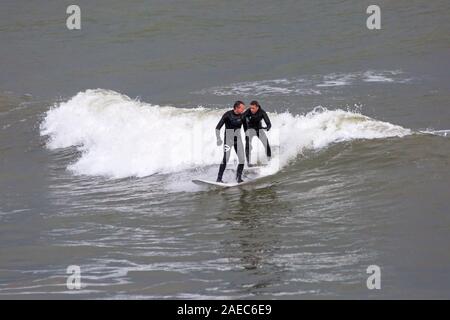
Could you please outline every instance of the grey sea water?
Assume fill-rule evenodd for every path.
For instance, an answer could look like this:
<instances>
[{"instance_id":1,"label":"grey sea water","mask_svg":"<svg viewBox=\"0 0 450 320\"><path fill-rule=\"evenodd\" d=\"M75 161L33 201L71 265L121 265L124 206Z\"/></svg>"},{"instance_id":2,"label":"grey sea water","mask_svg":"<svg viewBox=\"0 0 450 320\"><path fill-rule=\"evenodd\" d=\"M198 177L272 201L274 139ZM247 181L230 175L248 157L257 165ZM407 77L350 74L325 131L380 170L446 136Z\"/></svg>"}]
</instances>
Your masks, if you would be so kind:
<instances>
[{"instance_id":1,"label":"grey sea water","mask_svg":"<svg viewBox=\"0 0 450 320\"><path fill-rule=\"evenodd\" d=\"M366 29L366 9L373 1L75 1L81 7L82 29L71 31L66 28L66 8L74 1L3 1L0 5L0 299L36 298L49 299L212 298L273 299L450 298L450 89L450 3L446 1L376 1L381 9L381 30ZM280 128L293 133L294 138L281 137L279 147L283 163L275 173L245 187L226 189L195 188L189 180L216 173L215 163L170 162L169 152L185 158L184 139L196 125L214 128L220 116L236 99L259 100ZM369 290L366 285L368 266L377 264L381 271L381 290ZM66 283L69 265L80 266L82 290L68 290ZM165 131L150 148L146 137L155 127Z\"/></svg>"}]
</instances>

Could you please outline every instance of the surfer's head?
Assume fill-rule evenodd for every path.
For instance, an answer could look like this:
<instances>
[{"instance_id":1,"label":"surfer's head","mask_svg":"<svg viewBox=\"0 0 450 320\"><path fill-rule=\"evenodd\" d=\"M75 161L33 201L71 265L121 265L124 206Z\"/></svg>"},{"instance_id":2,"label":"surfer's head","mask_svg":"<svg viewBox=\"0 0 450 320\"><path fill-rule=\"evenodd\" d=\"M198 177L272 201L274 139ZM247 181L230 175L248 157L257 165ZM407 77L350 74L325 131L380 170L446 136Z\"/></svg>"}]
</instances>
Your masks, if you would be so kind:
<instances>
[{"instance_id":1,"label":"surfer's head","mask_svg":"<svg viewBox=\"0 0 450 320\"><path fill-rule=\"evenodd\" d=\"M252 102L251 100L250 107L251 113L254 114L258 111L260 107L259 103L255 100L253 100Z\"/></svg>"},{"instance_id":2,"label":"surfer's head","mask_svg":"<svg viewBox=\"0 0 450 320\"><path fill-rule=\"evenodd\" d=\"M234 111L236 114L240 114L244 112L245 108L245 104L241 101L236 101L233 106Z\"/></svg>"}]
</instances>

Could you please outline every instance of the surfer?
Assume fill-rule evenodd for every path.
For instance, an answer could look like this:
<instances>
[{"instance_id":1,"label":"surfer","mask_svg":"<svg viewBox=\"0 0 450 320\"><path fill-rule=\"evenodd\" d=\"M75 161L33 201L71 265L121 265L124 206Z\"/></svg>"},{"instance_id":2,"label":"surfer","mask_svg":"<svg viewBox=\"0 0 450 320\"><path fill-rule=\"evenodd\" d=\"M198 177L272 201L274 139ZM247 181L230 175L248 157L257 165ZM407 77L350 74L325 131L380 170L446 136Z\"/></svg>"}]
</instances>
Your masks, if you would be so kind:
<instances>
[{"instance_id":1,"label":"surfer","mask_svg":"<svg viewBox=\"0 0 450 320\"><path fill-rule=\"evenodd\" d=\"M219 147L223 143L220 136L220 130L225 123L225 131L224 138L225 142L224 149L224 154L222 162L220 165L217 180L217 182L223 183L222 178L225 169L231 153L231 149L234 147L236 153L239 161L237 168L236 179L238 183L243 182L242 177L242 173L245 163L243 145L241 138L241 127L243 123L242 113L245 111L245 104L241 101L236 101L233 106L233 110L227 111L222 117L216 127L216 132L217 144Z\"/></svg>"},{"instance_id":2,"label":"surfer","mask_svg":"<svg viewBox=\"0 0 450 320\"><path fill-rule=\"evenodd\" d=\"M257 136L263 144L265 148L266 154L268 161L270 161L271 155L271 150L267 136L263 129L269 131L271 127L271 123L269 118L266 112L264 111L256 100L255 100L250 103L250 108L245 111L243 115L244 121L243 125L245 133L245 153L247 161L248 166L250 167L251 145L252 137ZM263 128L261 123L263 119L267 128Z\"/></svg>"}]
</instances>

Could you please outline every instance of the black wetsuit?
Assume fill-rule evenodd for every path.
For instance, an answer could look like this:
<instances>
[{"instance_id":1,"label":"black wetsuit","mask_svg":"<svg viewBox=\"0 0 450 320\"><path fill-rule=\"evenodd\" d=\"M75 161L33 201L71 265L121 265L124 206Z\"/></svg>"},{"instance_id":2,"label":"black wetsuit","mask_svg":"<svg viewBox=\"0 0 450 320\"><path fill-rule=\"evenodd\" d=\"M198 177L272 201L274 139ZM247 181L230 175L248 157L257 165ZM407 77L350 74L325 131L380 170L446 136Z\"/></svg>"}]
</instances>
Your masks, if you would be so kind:
<instances>
[{"instance_id":1,"label":"black wetsuit","mask_svg":"<svg viewBox=\"0 0 450 320\"><path fill-rule=\"evenodd\" d=\"M248 164L250 163L251 147L251 139L256 135L261 141L264 145L267 157L270 158L271 156L271 149L266 135L261 124L263 119L266 125L266 130L269 131L271 127L271 123L269 118L264 110L260 106L258 110L254 115L249 108L243 115L244 121L243 126L246 133L245 142L246 140L245 149L246 158Z\"/></svg>"},{"instance_id":2,"label":"black wetsuit","mask_svg":"<svg viewBox=\"0 0 450 320\"><path fill-rule=\"evenodd\" d=\"M217 181L221 181L225 169L231 153L231 147L233 146L238 157L239 163L237 169L237 174L236 176L237 180L241 180L241 177L244 165L244 150L241 138L240 132L241 127L243 123L243 118L241 114L235 114L233 109L225 113L220 120L216 127L216 134L217 140L220 140L220 131L221 127L225 124L224 145L224 154L222 163L220 164Z\"/></svg>"}]
</instances>

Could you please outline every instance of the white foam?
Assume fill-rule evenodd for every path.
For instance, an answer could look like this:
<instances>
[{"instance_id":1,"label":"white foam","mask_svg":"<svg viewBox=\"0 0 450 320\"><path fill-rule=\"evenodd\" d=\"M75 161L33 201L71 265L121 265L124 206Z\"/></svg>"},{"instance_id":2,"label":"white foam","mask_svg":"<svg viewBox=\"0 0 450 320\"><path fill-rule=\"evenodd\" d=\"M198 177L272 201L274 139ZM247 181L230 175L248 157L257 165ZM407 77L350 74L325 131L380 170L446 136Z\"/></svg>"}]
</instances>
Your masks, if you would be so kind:
<instances>
[{"instance_id":1,"label":"white foam","mask_svg":"<svg viewBox=\"0 0 450 320\"><path fill-rule=\"evenodd\" d=\"M427 129L429 130L419 131L422 133L427 134L438 135L444 137L450 137L450 130L446 129L447 130L437 130Z\"/></svg>"},{"instance_id":2,"label":"white foam","mask_svg":"<svg viewBox=\"0 0 450 320\"><path fill-rule=\"evenodd\" d=\"M152 105L131 99L116 92L98 89L81 92L66 102L58 103L47 112L41 126L41 134L49 136L47 144L49 149L64 148L74 146L82 151L81 156L68 168L78 174L109 176L114 178L134 176L140 177L162 172L167 173L218 164L222 157L222 148L216 146L215 133L215 126L225 110L221 109L195 108L191 109ZM411 134L410 130L385 122L378 121L357 113L341 110L328 110L324 108L317 108L305 115L294 115L288 112L279 113L269 113L274 128L268 133L269 141L280 152L262 174L274 173L306 148L316 149L325 147L334 142L356 139L372 139Z\"/></svg>"},{"instance_id":3,"label":"white foam","mask_svg":"<svg viewBox=\"0 0 450 320\"><path fill-rule=\"evenodd\" d=\"M291 81L286 79L277 79L273 80L267 80L251 82L234 83L228 86L220 86L202 90L196 93L204 94L209 93L220 96L234 95L235 96L246 96L253 95L257 96L280 95L298 94L301 95L320 94L320 92L316 90L300 88L291 85Z\"/></svg>"},{"instance_id":4,"label":"white foam","mask_svg":"<svg viewBox=\"0 0 450 320\"><path fill-rule=\"evenodd\" d=\"M395 72L382 72L368 71L363 74L364 76L363 81L368 82L394 82L394 80L391 76L395 74Z\"/></svg>"},{"instance_id":5,"label":"white foam","mask_svg":"<svg viewBox=\"0 0 450 320\"><path fill-rule=\"evenodd\" d=\"M265 96L298 95L304 96L313 95L321 95L322 91L318 90L332 89L334 87L348 86L357 84L372 83L405 83L412 80L404 77L402 70L369 70L365 71L361 71L345 73L333 73L322 75L303 75L300 77L256 81L240 82L222 86L218 86L201 90L193 93L202 94L211 94L221 96Z\"/></svg>"},{"instance_id":6,"label":"white foam","mask_svg":"<svg viewBox=\"0 0 450 320\"><path fill-rule=\"evenodd\" d=\"M316 84L317 87L324 87L343 86L350 85L352 82L357 76L358 75L354 73L344 74L338 74L332 73L334 74L325 75L321 83Z\"/></svg>"}]
</instances>

